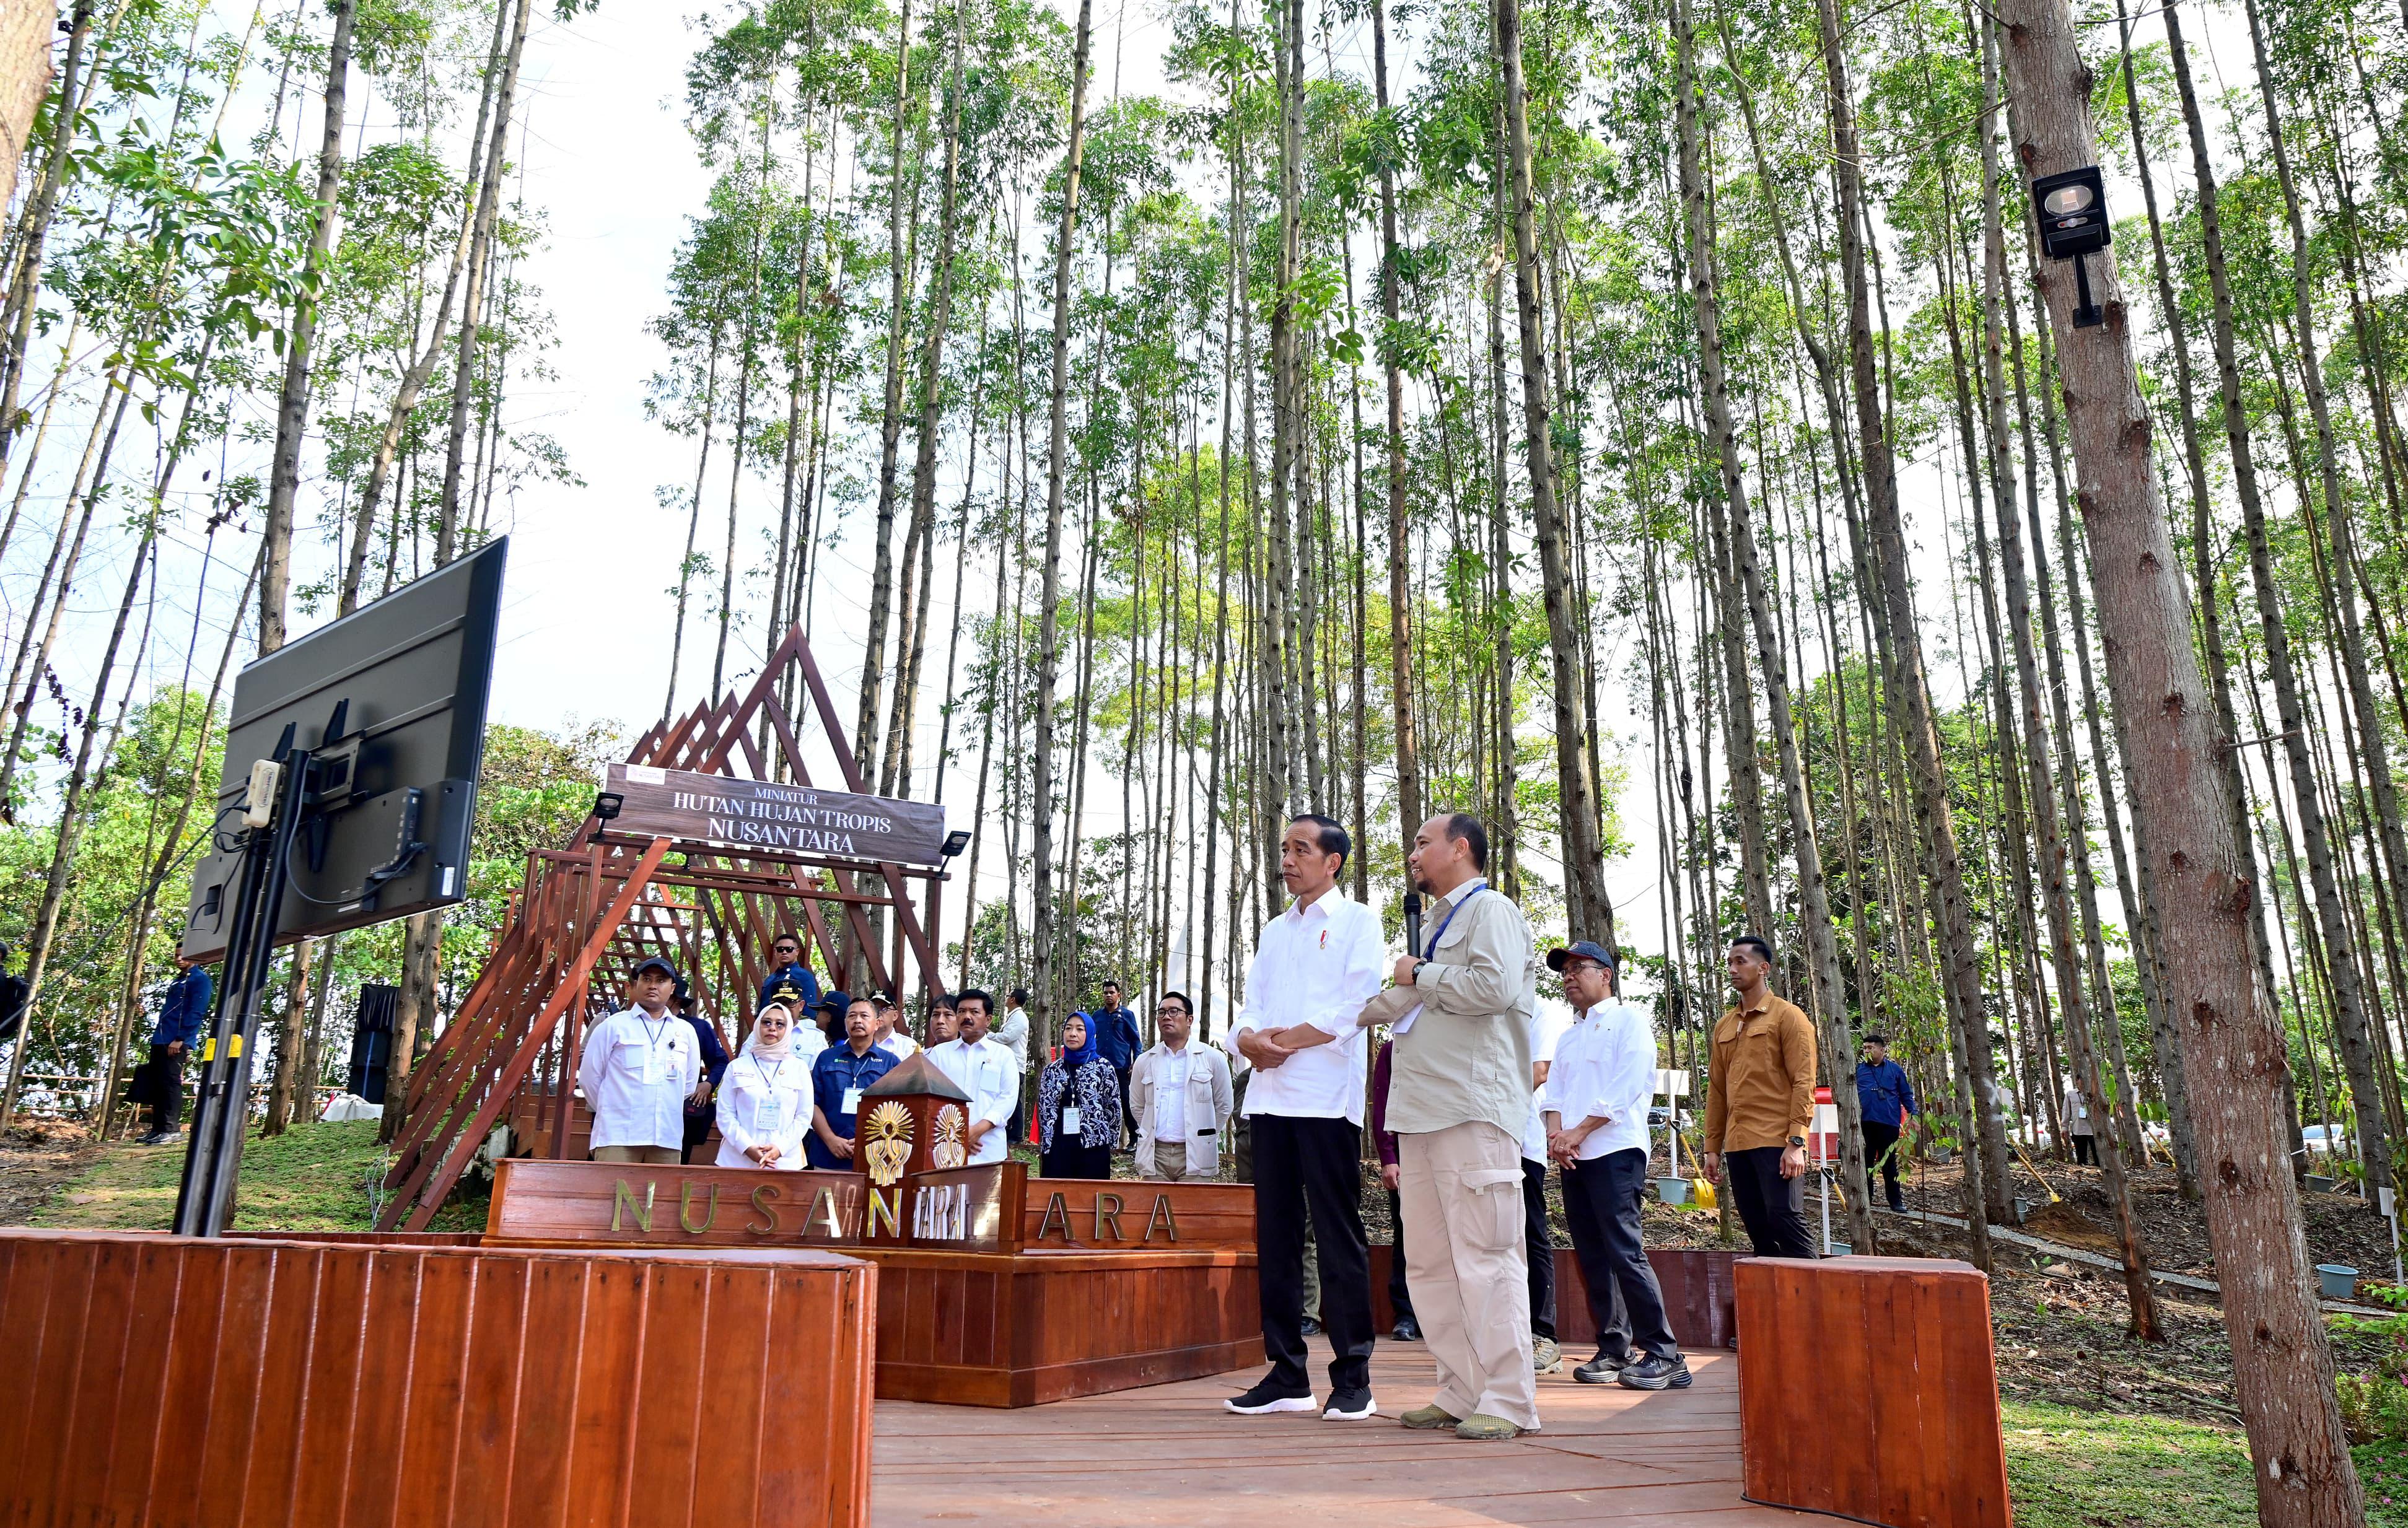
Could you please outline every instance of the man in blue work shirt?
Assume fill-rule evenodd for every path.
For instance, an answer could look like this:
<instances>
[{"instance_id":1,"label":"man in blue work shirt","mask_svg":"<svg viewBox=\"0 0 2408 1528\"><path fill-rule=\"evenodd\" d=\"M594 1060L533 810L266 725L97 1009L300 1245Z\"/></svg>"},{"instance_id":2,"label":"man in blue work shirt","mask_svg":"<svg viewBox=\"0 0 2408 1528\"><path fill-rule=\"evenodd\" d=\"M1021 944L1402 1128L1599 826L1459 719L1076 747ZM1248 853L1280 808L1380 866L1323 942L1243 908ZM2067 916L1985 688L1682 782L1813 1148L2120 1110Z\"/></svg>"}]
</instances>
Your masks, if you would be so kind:
<instances>
[{"instance_id":1,"label":"man in blue work shirt","mask_svg":"<svg viewBox=\"0 0 2408 1528\"><path fill-rule=\"evenodd\" d=\"M715 1123L713 1098L731 1059L715 1025L697 1013L689 980L681 974L673 989L671 1008L690 1026L695 1037L703 1074L694 1092L684 1102L680 1163L690 1165L695 1149L708 1139Z\"/></svg>"},{"instance_id":2,"label":"man in blue work shirt","mask_svg":"<svg viewBox=\"0 0 2408 1528\"><path fill-rule=\"evenodd\" d=\"M1097 1050L1112 1068L1119 1081L1125 1127L1130 1143L1136 1139L1136 1123L1130 1105L1130 1082L1133 1064L1143 1045L1134 1012L1125 1005L1122 990L1116 980L1103 983L1101 1004L1092 1011L1098 1029L1094 1040Z\"/></svg>"},{"instance_id":3,"label":"man in blue work shirt","mask_svg":"<svg viewBox=\"0 0 2408 1528\"><path fill-rule=\"evenodd\" d=\"M1887 1035L1875 1032L1863 1036L1863 1059L1855 1072L1862 1116L1862 1134L1868 1168L1867 1192L1870 1199L1873 1186L1873 1164L1878 1164L1885 1181L1887 1201L1892 1211L1905 1209L1899 1176L1898 1150L1905 1116L1920 1114L1913 1085L1901 1066L1887 1058Z\"/></svg>"},{"instance_id":4,"label":"man in blue work shirt","mask_svg":"<svg viewBox=\"0 0 2408 1528\"><path fill-rule=\"evenodd\" d=\"M811 1128L805 1140L808 1166L821 1170L849 1169L854 1148L855 1119L864 1091L899 1064L896 1056L873 1043L876 1017L875 1003L866 997L848 1001L845 1026L845 1044L824 1050L812 1066L814 1106ZM843 993L830 993L830 1001L843 998Z\"/></svg>"},{"instance_id":5,"label":"man in blue work shirt","mask_svg":"<svg viewBox=\"0 0 2408 1528\"><path fill-rule=\"evenodd\" d=\"M149 1095L151 1107L151 1130L140 1140L143 1145L160 1145L175 1140L179 1134L183 1065L197 1044L208 1013L212 992L208 972L194 964L179 950L174 957L179 974L168 983L150 1045L152 1080Z\"/></svg>"},{"instance_id":6,"label":"man in blue work shirt","mask_svg":"<svg viewBox=\"0 0 2408 1528\"><path fill-rule=\"evenodd\" d=\"M773 1002L784 1002L799 1021L820 1004L821 989L813 970L802 960L802 946L797 935L787 933L780 935L772 943L770 952L771 966L761 985L755 1010Z\"/></svg>"}]
</instances>

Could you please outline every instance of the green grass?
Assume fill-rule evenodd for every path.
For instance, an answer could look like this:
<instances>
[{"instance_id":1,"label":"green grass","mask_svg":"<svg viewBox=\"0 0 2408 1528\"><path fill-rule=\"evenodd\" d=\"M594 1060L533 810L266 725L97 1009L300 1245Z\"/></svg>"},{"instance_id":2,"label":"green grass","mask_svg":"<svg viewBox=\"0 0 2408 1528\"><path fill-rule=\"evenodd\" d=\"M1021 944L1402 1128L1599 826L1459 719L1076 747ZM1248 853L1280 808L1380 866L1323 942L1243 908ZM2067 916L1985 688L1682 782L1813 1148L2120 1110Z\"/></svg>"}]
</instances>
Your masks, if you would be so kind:
<instances>
[{"instance_id":1,"label":"green grass","mask_svg":"<svg viewBox=\"0 0 2408 1528\"><path fill-rule=\"evenodd\" d=\"M2246 1442L2240 1430L2157 1416L2113 1414L2009 1401L2002 1407L2011 1497L2018 1528L2152 1528L2179 1522L2186 1528L2252 1528L2258 1521ZM2354 1451L2366 1492L2370 1528L2408 1528L2408 1444L2394 1442L2361 1446Z\"/></svg>"},{"instance_id":2,"label":"green grass","mask_svg":"<svg viewBox=\"0 0 2408 1528\"><path fill-rule=\"evenodd\" d=\"M298 1124L274 1139L251 1135L244 1146L234 1223L236 1230L363 1231L374 1229L368 1184L383 1173L385 1157L377 1141L377 1121ZM77 1228L164 1229L172 1221L177 1188L186 1153L179 1144L157 1148L114 1146L93 1169L55 1195L36 1221L40 1225ZM484 1211L480 1201L448 1205L436 1218L436 1230L481 1230Z\"/></svg>"}]
</instances>

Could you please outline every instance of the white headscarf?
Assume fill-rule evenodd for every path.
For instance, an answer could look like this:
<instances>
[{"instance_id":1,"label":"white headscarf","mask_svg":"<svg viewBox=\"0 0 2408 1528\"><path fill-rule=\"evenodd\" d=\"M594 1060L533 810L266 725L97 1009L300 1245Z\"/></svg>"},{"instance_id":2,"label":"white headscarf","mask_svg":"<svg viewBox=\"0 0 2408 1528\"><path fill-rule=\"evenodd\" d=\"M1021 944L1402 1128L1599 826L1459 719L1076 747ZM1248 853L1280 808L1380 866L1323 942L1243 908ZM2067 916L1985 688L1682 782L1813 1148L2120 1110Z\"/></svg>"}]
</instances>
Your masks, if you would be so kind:
<instances>
[{"instance_id":1,"label":"white headscarf","mask_svg":"<svg viewBox=\"0 0 2408 1528\"><path fill-rule=\"evenodd\" d=\"M763 1007L756 1015L755 1024L748 1035L741 1048L744 1052L770 1062L783 1061L795 1055L792 1048L794 1018L792 1009L783 1002L772 1002ZM763 1039L759 1025L760 1018L774 1010L787 1016L789 1029L773 1046Z\"/></svg>"}]
</instances>

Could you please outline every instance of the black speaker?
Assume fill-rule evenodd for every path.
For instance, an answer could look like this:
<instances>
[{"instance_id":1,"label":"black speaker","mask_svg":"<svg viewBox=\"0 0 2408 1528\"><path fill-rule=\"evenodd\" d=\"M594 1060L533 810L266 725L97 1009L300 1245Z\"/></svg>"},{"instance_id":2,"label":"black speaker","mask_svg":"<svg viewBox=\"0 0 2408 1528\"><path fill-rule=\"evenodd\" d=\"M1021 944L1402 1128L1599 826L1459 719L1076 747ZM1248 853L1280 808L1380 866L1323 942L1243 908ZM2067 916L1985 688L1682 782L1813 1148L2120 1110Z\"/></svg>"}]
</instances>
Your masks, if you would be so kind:
<instances>
[{"instance_id":1,"label":"black speaker","mask_svg":"<svg viewBox=\"0 0 2408 1528\"><path fill-rule=\"evenodd\" d=\"M384 1103L394 1028L397 1011L399 989L393 985L366 984L361 988L354 1018L352 1045L346 1078L346 1090L373 1103Z\"/></svg>"}]
</instances>

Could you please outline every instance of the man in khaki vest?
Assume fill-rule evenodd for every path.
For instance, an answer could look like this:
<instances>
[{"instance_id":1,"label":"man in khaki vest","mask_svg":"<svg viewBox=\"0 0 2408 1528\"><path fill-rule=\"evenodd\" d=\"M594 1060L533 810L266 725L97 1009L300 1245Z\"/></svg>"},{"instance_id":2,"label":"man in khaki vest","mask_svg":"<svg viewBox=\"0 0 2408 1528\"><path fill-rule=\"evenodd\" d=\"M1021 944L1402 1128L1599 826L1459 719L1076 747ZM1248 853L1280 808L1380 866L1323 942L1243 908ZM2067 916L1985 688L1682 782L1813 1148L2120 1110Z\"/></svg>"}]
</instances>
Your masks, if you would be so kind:
<instances>
[{"instance_id":1,"label":"man in khaki vest","mask_svg":"<svg viewBox=\"0 0 2408 1528\"><path fill-rule=\"evenodd\" d=\"M1525 1235L1521 1141L1531 1107L1536 970L1533 936L1520 909L1485 881L1488 841L1478 819L1457 812L1422 823L1408 861L1418 890L1435 898L1424 915L1430 931L1423 950L1400 956L1394 968L1395 986L1366 1006L1360 1023L1392 1023L1391 1080L1383 1124L1398 1137L1399 1197L1411 1301L1439 1373L1434 1402L1402 1415L1408 1429L1450 1429L1468 1440L1501 1440L1538 1429Z\"/></svg>"}]
</instances>

